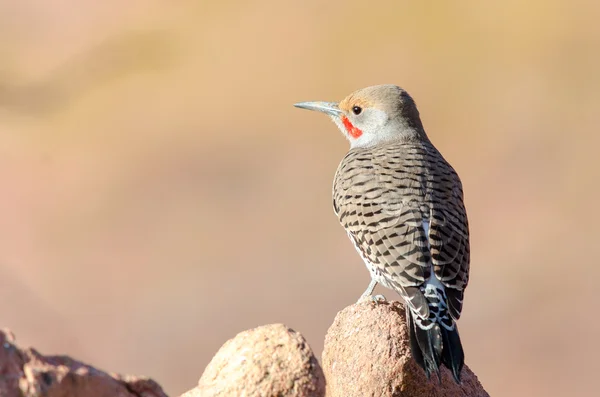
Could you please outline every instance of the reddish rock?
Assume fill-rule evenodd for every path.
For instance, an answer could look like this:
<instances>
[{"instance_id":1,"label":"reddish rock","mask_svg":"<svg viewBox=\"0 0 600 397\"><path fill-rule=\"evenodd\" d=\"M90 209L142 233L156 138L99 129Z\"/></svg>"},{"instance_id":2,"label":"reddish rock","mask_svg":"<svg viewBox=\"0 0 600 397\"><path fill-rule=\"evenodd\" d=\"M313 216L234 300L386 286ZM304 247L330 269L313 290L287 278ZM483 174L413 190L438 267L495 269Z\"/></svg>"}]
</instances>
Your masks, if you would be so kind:
<instances>
[{"instance_id":1,"label":"reddish rock","mask_svg":"<svg viewBox=\"0 0 600 397\"><path fill-rule=\"evenodd\" d=\"M310 347L302 335L281 324L272 324L245 331L225 343L209 363L200 379L197 387L182 396L188 397L201 396L205 397L218 396L274 396L319 397L325 395L325 381L322 370Z\"/></svg>"},{"instance_id":2,"label":"reddish rock","mask_svg":"<svg viewBox=\"0 0 600 397\"><path fill-rule=\"evenodd\" d=\"M428 380L424 372L411 357L407 328L405 321L404 307L398 302L373 303L366 301L348 307L338 313L326 336L322 363L327 383L327 397L366 397L370 396L411 397L459 396L464 397L489 397L473 372L465 365L462 372L462 385L456 385L450 372L444 367L442 371L442 384L438 382L437 377Z\"/></svg>"},{"instance_id":3,"label":"reddish rock","mask_svg":"<svg viewBox=\"0 0 600 397\"><path fill-rule=\"evenodd\" d=\"M133 376L123 376L106 373L66 356L44 356L32 348L22 349L16 345L14 336L9 330L0 330L0 396L5 397L73 397L77 396L96 397L166 397L160 386L151 379Z\"/></svg>"}]
</instances>

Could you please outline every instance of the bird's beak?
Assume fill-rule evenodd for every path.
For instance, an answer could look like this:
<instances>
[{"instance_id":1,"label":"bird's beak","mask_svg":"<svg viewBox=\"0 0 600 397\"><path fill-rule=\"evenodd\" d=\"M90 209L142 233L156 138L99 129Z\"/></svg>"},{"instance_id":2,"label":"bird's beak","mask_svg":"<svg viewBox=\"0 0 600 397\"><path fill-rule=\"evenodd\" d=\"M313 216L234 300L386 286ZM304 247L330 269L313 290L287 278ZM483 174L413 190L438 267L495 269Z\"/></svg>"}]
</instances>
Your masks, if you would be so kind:
<instances>
[{"instance_id":1,"label":"bird's beak","mask_svg":"<svg viewBox=\"0 0 600 397\"><path fill-rule=\"evenodd\" d=\"M294 106L299 108L304 109L322 112L327 114L331 116L340 116L343 112L339 108L337 103L331 102L323 102L317 101L315 102L302 102L294 104Z\"/></svg>"}]
</instances>

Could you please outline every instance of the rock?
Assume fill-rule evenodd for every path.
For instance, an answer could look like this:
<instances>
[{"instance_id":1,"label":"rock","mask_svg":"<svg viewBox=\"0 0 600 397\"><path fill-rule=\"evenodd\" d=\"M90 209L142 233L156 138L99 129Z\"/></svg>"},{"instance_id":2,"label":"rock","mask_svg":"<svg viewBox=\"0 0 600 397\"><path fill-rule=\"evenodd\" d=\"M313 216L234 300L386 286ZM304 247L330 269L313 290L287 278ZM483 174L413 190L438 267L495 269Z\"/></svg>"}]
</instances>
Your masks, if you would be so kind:
<instances>
[{"instance_id":1,"label":"rock","mask_svg":"<svg viewBox=\"0 0 600 397\"><path fill-rule=\"evenodd\" d=\"M207 396L272 396L319 397L325 395L325 381L321 367L305 339L302 335L281 324L272 324L241 332L223 345L207 366L196 388L186 393L181 397Z\"/></svg>"},{"instance_id":2,"label":"rock","mask_svg":"<svg viewBox=\"0 0 600 397\"><path fill-rule=\"evenodd\" d=\"M73 397L77 396L96 397L167 397L158 384L149 378L109 374L66 356L44 356L32 348L22 349L16 345L14 336L9 330L0 330L0 396L7 397Z\"/></svg>"},{"instance_id":3,"label":"rock","mask_svg":"<svg viewBox=\"0 0 600 397\"><path fill-rule=\"evenodd\" d=\"M450 372L444 367L442 371L442 383L438 383L437 376L428 381L424 372L411 357L404 307L398 302L375 303L366 301L348 307L338 313L326 336L323 354L323 368L327 382L327 397L373 396L416 397L455 396L480 397L489 396L482 386L473 372L465 365L462 372L462 385L456 385Z\"/></svg>"}]
</instances>

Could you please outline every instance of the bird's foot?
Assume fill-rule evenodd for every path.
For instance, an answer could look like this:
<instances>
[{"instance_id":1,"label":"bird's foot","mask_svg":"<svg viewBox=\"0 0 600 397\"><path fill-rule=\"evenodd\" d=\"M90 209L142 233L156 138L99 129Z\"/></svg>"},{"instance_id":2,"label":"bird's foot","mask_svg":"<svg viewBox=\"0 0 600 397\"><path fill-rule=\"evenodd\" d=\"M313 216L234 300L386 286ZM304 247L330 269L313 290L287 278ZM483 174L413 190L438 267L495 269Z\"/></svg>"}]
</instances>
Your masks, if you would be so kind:
<instances>
[{"instance_id":1,"label":"bird's foot","mask_svg":"<svg viewBox=\"0 0 600 397\"><path fill-rule=\"evenodd\" d=\"M387 301L385 297L385 296L378 294L380 295L365 295L361 296L357 302L357 304L360 303L367 301L370 302L377 304L380 303L384 303Z\"/></svg>"},{"instance_id":2,"label":"bird's foot","mask_svg":"<svg viewBox=\"0 0 600 397\"><path fill-rule=\"evenodd\" d=\"M375 303L384 303L387 301L384 295L380 294L372 296L371 295L371 300Z\"/></svg>"}]
</instances>

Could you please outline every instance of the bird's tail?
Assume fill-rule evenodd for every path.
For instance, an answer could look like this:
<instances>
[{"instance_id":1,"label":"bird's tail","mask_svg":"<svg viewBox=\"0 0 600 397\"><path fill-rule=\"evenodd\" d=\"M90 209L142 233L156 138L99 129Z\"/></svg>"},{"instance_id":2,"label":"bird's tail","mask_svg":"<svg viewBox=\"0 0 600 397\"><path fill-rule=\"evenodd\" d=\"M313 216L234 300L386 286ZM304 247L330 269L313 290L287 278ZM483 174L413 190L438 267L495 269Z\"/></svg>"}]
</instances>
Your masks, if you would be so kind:
<instances>
[{"instance_id":1,"label":"bird's tail","mask_svg":"<svg viewBox=\"0 0 600 397\"><path fill-rule=\"evenodd\" d=\"M457 327L456 323L453 323L452 329L447 329L443 324L440 328L442 336L443 349L442 350L442 362L452 373L456 383L460 384L461 382L460 378L462 369L464 365L464 353Z\"/></svg>"},{"instance_id":2,"label":"bird's tail","mask_svg":"<svg viewBox=\"0 0 600 397\"><path fill-rule=\"evenodd\" d=\"M411 349L414 359L424 370L429 379L432 373L436 373L441 383L440 365L443 364L450 369L456 382L460 385L460 377L462 368L464 364L464 354L457 328L456 323L445 313L430 314L429 319L422 319L407 306L406 313ZM434 309L431 305L429 309ZM438 316L443 314L443 317Z\"/></svg>"}]
</instances>

